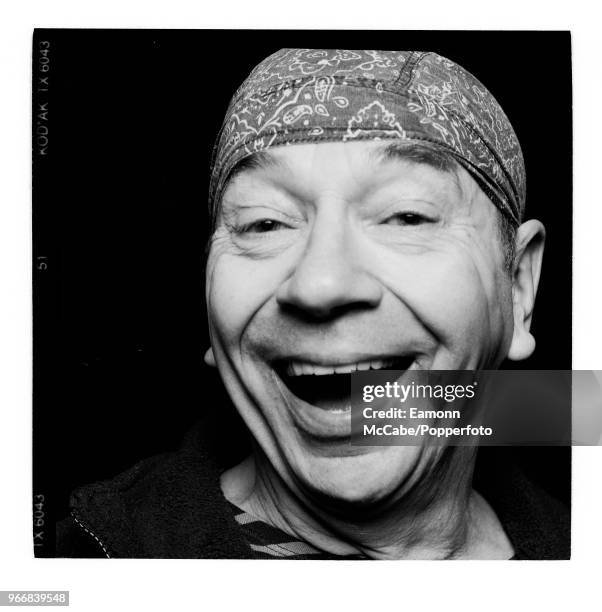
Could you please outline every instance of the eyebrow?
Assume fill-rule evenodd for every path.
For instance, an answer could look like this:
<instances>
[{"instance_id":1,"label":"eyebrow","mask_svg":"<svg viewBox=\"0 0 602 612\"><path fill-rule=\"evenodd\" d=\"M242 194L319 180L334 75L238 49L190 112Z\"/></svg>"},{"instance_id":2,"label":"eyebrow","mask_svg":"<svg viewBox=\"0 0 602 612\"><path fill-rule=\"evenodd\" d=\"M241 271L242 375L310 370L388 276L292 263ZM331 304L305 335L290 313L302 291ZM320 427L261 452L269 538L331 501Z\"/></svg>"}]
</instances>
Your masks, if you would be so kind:
<instances>
[{"instance_id":1,"label":"eyebrow","mask_svg":"<svg viewBox=\"0 0 602 612\"><path fill-rule=\"evenodd\" d=\"M265 169L284 166L278 158L263 151L258 151L238 161L234 166L230 172L227 180L230 180L240 173L247 170L261 169Z\"/></svg>"},{"instance_id":2,"label":"eyebrow","mask_svg":"<svg viewBox=\"0 0 602 612\"><path fill-rule=\"evenodd\" d=\"M369 152L369 157L378 162L395 160L409 162L409 163L426 165L438 171L448 173L453 180L460 194L463 195L463 190L459 178L458 171L460 167L458 163L454 158L452 154L438 147L425 143L392 142L378 147Z\"/></svg>"},{"instance_id":3,"label":"eyebrow","mask_svg":"<svg viewBox=\"0 0 602 612\"><path fill-rule=\"evenodd\" d=\"M417 143L392 142L378 147L369 152L369 156L376 161L382 161L399 160L419 164L424 164L432 167L437 170L445 172L455 173L458 167L457 163L451 154L444 150L427 144Z\"/></svg>"}]
</instances>

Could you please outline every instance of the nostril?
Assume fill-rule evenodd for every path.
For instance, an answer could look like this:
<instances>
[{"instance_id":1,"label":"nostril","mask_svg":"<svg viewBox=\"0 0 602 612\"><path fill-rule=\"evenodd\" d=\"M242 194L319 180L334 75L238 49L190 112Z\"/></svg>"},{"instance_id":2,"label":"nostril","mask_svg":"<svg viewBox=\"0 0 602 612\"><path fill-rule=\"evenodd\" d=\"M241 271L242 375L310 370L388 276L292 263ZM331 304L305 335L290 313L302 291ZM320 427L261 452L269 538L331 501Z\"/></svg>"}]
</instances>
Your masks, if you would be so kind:
<instances>
[{"instance_id":1,"label":"nostril","mask_svg":"<svg viewBox=\"0 0 602 612\"><path fill-rule=\"evenodd\" d=\"M353 312L365 310L371 306L356 302L346 303L338 305L322 306L319 307L315 305L311 306L305 303L278 302L283 312L301 321L309 323L318 323L339 318Z\"/></svg>"},{"instance_id":2,"label":"nostril","mask_svg":"<svg viewBox=\"0 0 602 612\"><path fill-rule=\"evenodd\" d=\"M383 292L382 287L377 279L368 276L365 272L358 270L351 270L341 273L338 277L326 278L321 274L303 276L296 274L281 285L276 296L278 304L284 309L304 319L312 320L338 317L350 311L376 308L381 301Z\"/></svg>"}]
</instances>

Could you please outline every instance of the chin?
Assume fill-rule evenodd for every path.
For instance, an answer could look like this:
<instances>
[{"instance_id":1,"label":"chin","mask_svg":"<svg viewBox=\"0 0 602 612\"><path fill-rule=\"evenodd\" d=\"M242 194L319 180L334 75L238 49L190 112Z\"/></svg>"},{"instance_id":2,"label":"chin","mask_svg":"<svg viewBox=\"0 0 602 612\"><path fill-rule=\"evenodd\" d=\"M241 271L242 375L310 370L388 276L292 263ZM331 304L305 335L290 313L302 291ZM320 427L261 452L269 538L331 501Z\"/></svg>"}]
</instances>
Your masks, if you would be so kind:
<instances>
[{"instance_id":1,"label":"chin","mask_svg":"<svg viewBox=\"0 0 602 612\"><path fill-rule=\"evenodd\" d=\"M321 505L327 504L331 508L365 510L377 507L390 498L393 493L397 491L412 477L420 452L419 447L368 447L360 448L361 452L339 456L307 456L303 467L297 475L297 479L301 481L308 492Z\"/></svg>"}]
</instances>

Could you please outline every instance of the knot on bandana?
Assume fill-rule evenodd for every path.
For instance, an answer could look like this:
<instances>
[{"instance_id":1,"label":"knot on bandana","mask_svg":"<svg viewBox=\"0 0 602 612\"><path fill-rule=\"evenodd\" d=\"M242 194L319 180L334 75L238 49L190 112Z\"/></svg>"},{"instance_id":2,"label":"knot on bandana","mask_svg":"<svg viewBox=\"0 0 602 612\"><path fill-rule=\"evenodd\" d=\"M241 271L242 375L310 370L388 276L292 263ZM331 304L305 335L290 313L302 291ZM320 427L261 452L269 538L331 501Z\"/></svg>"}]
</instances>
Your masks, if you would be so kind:
<instances>
[{"instance_id":1,"label":"knot on bandana","mask_svg":"<svg viewBox=\"0 0 602 612\"><path fill-rule=\"evenodd\" d=\"M275 146L328 141L380 140L394 139L412 142L427 142L441 147L452 155L471 175L498 209L517 225L521 223L525 205L526 179L523 156L517 137L507 117L491 93L471 74L450 60L431 52L401 51L282 49L262 61L242 84L231 100L213 152L209 200L213 210L218 206L231 171L242 159Z\"/></svg>"}]
</instances>

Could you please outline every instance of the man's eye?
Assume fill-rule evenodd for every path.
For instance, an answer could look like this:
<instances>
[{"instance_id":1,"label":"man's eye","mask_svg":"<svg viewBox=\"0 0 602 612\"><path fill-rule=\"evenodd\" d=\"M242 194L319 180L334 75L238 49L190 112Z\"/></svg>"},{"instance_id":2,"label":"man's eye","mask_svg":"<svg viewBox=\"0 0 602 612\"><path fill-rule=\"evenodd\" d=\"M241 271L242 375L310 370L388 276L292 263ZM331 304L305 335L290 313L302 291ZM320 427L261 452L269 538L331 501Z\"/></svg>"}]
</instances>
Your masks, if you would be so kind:
<instances>
[{"instance_id":1,"label":"man's eye","mask_svg":"<svg viewBox=\"0 0 602 612\"><path fill-rule=\"evenodd\" d=\"M411 212L405 212L403 213L397 213L385 219L384 223L391 225L413 226L431 222L431 220L424 216L420 214Z\"/></svg>"},{"instance_id":2,"label":"man's eye","mask_svg":"<svg viewBox=\"0 0 602 612\"><path fill-rule=\"evenodd\" d=\"M250 223L246 224L239 228L239 233L265 233L270 232L287 227L282 222L272 219L261 219Z\"/></svg>"}]
</instances>

